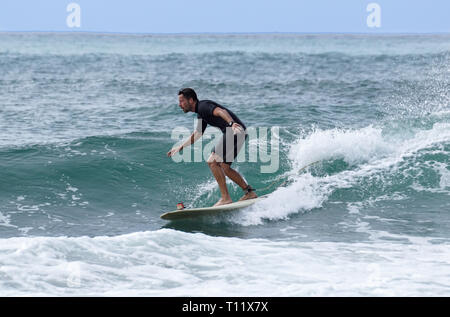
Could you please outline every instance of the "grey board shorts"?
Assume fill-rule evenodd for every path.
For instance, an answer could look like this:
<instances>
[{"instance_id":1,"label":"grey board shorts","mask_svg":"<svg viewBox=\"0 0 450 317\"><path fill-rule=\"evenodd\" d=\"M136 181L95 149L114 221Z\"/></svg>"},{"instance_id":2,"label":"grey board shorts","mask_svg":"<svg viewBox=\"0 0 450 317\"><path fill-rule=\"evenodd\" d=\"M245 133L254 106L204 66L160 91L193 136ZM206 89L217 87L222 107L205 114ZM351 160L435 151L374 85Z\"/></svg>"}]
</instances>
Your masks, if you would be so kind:
<instances>
[{"instance_id":1,"label":"grey board shorts","mask_svg":"<svg viewBox=\"0 0 450 317\"><path fill-rule=\"evenodd\" d=\"M222 137L212 150L211 153L216 153L222 160L218 162L223 162L227 164L231 165L234 160L235 159L245 143L245 141L248 137L246 131L242 129L238 129L236 133L230 128L226 127L226 133L223 133Z\"/></svg>"}]
</instances>

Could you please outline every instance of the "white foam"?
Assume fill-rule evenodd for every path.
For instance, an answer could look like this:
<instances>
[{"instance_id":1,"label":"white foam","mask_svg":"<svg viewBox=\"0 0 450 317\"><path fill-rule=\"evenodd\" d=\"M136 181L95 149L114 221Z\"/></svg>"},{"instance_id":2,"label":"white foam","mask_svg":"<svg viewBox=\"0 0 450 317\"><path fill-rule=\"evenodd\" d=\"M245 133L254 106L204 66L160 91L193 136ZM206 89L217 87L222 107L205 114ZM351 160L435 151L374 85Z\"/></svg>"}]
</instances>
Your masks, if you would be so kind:
<instances>
[{"instance_id":1,"label":"white foam","mask_svg":"<svg viewBox=\"0 0 450 317\"><path fill-rule=\"evenodd\" d=\"M356 130L348 129L316 130L293 143L289 152L289 156L292 169L286 174L292 182L288 186L279 188L270 194L269 198L250 207L243 212L230 218L231 221L244 225L257 225L262 224L264 220L283 220L294 214L303 212L316 208L320 208L334 190L356 186L360 180L384 172L396 172L399 164L416 155L418 151L434 145L450 141L450 123L435 123L431 129L419 131L408 136L400 136L396 137L383 135L382 129L371 126ZM298 174L298 170L316 161L325 161L332 159L342 159L354 167L332 175L320 176L312 176L309 172ZM445 191L448 186L449 172L444 165L439 165L441 192ZM400 192L391 199L404 199ZM383 199L374 197L371 200ZM357 212L353 207L352 212Z\"/></svg>"},{"instance_id":2,"label":"white foam","mask_svg":"<svg viewBox=\"0 0 450 317\"><path fill-rule=\"evenodd\" d=\"M206 181L197 185L197 186L195 190L189 193L194 195L193 197L188 199L192 202L189 204L185 206L188 208L193 208L196 201L202 196L206 194L206 199L210 199L210 198L218 187L218 185L214 178L210 178Z\"/></svg>"},{"instance_id":3,"label":"white foam","mask_svg":"<svg viewBox=\"0 0 450 317\"><path fill-rule=\"evenodd\" d=\"M313 132L304 138L300 138L292 145L288 156L292 163L295 170L297 170L316 161L341 158L349 164L354 164L368 161L379 156L393 151L393 147L382 135L382 130L369 125L368 127L357 130L346 130L340 129L322 130L318 129Z\"/></svg>"},{"instance_id":4,"label":"white foam","mask_svg":"<svg viewBox=\"0 0 450 317\"><path fill-rule=\"evenodd\" d=\"M337 159L341 158L349 164L355 164L369 162L386 158L397 161L413 154L419 150L430 146L434 144L450 141L450 123L435 123L431 129L427 130L421 130L406 137L402 135L394 136L383 135L382 129L371 126L356 130L343 130L339 129L325 130L317 130L305 137L300 138L291 146L289 157L292 162L294 169L302 167L319 160Z\"/></svg>"},{"instance_id":5,"label":"white foam","mask_svg":"<svg viewBox=\"0 0 450 317\"><path fill-rule=\"evenodd\" d=\"M323 202L329 193L329 189L325 187L321 187L316 178L307 173L300 176L289 186L285 187L281 187L277 189L265 199L256 203L248 208L244 212L236 214L230 217L230 221L238 223L242 225L257 225L262 224L264 219L273 220L287 219L289 215L314 208L320 207Z\"/></svg>"},{"instance_id":6,"label":"white foam","mask_svg":"<svg viewBox=\"0 0 450 317\"><path fill-rule=\"evenodd\" d=\"M367 243L301 242L296 241L274 242L263 239L246 239L215 237L199 234L191 234L168 229L151 232L141 232L113 237L78 238L56 237L45 237L0 239L0 293L5 296L380 296L448 296L450 281L450 242L432 243L425 238L401 237L406 243L388 241ZM378 233L384 237L388 233Z\"/></svg>"},{"instance_id":7,"label":"white foam","mask_svg":"<svg viewBox=\"0 0 450 317\"><path fill-rule=\"evenodd\" d=\"M9 227L17 227L13 225L12 225L10 221L10 215L4 215L0 210L0 226Z\"/></svg>"},{"instance_id":8,"label":"white foam","mask_svg":"<svg viewBox=\"0 0 450 317\"><path fill-rule=\"evenodd\" d=\"M441 190L445 190L450 189L450 171L447 166L446 164L440 163L441 164L436 164L438 170L440 174L440 183L439 181L440 188Z\"/></svg>"},{"instance_id":9,"label":"white foam","mask_svg":"<svg viewBox=\"0 0 450 317\"><path fill-rule=\"evenodd\" d=\"M414 181L414 182L410 187L416 191L422 191L436 193L446 194L450 195L450 171L445 163L434 162L426 165L432 167L436 171L439 176L439 183L437 187L422 186L418 181Z\"/></svg>"}]
</instances>

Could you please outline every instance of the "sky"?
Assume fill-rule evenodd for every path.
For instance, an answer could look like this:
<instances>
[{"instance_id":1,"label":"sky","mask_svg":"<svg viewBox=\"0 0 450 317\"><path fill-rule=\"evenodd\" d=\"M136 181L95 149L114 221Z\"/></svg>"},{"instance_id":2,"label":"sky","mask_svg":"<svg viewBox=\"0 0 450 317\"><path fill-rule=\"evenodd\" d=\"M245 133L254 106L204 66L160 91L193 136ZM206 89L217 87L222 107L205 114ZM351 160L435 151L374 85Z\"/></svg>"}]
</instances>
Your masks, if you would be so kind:
<instances>
[{"instance_id":1,"label":"sky","mask_svg":"<svg viewBox=\"0 0 450 317\"><path fill-rule=\"evenodd\" d=\"M0 31L49 31L82 32L139 33L248 33L271 32L316 33L450 33L450 0L444 0L274 0L131 0L0 0ZM76 3L79 9L67 12L67 6L72 3ZM378 4L377 10L366 10L370 3ZM376 23L368 23L368 16L371 21Z\"/></svg>"}]
</instances>

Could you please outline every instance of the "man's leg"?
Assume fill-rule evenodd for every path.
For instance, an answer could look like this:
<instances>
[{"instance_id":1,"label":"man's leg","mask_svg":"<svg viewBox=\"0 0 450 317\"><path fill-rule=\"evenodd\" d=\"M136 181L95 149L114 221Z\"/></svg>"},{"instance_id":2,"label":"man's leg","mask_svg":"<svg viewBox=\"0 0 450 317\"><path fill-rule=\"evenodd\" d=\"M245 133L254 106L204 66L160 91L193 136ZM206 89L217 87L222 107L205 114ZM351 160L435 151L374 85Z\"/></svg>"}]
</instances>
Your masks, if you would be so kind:
<instances>
[{"instance_id":1,"label":"man's leg","mask_svg":"<svg viewBox=\"0 0 450 317\"><path fill-rule=\"evenodd\" d=\"M238 185L244 190L248 185L243 178L237 171L232 168L231 168L230 164L222 163L220 163L220 165L224 172L227 177L228 177L234 182Z\"/></svg>"},{"instance_id":2,"label":"man's leg","mask_svg":"<svg viewBox=\"0 0 450 317\"><path fill-rule=\"evenodd\" d=\"M219 151L218 153L212 152L207 162L219 186L222 197L214 206L222 205L232 203L232 200L227 189L225 176L227 176L244 190L245 194L239 200L243 200L257 198L256 194L237 171L231 168L230 164L224 163L223 157L225 157L227 162L231 162L234 160L244 144L245 140L247 136L243 130L239 131L236 135L230 134L232 130L227 128L227 135L224 134L223 138L219 142L214 149ZM226 141L230 139L230 143ZM224 148L224 143L227 146Z\"/></svg>"},{"instance_id":3,"label":"man's leg","mask_svg":"<svg viewBox=\"0 0 450 317\"><path fill-rule=\"evenodd\" d=\"M244 146L247 135L245 131L239 128L232 136L227 135L226 142L226 161L220 164L225 174L229 178L243 189L245 193L239 200L239 201L248 199L257 198L256 194L253 190L245 181L241 175L235 170L231 167L231 163L224 163L227 162L233 162L236 157L241 150Z\"/></svg>"},{"instance_id":4,"label":"man's leg","mask_svg":"<svg viewBox=\"0 0 450 317\"><path fill-rule=\"evenodd\" d=\"M225 175L224 171L220 165L221 158L216 154L212 152L207 162L219 186L219 188L221 192L221 199L213 206L217 206L232 203L232 200L229 194L226 184Z\"/></svg>"},{"instance_id":5,"label":"man's leg","mask_svg":"<svg viewBox=\"0 0 450 317\"><path fill-rule=\"evenodd\" d=\"M249 185L247 184L241 175L228 164L224 163L220 163L225 175L238 185L245 191L246 191ZM254 191L249 191L245 193L245 195L240 198L239 201L244 200L250 199L258 197Z\"/></svg>"}]
</instances>

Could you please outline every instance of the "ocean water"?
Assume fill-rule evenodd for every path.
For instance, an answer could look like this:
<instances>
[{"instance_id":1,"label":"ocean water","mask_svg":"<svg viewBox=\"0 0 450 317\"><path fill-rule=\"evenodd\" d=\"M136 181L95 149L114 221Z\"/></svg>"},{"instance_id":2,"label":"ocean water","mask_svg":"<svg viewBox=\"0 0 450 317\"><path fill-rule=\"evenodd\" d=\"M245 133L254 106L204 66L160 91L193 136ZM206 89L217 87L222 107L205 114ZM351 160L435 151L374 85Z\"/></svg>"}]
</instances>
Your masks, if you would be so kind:
<instances>
[{"instance_id":1,"label":"ocean water","mask_svg":"<svg viewBox=\"0 0 450 317\"><path fill-rule=\"evenodd\" d=\"M450 35L323 35L275 34L138 35L47 33L0 33L0 295L7 296L120 296L450 296ZM255 129L279 127L279 168L273 173L260 172L266 162L246 160L233 165L258 192L269 197L246 209L223 215L173 222L163 221L158 217L181 201L190 206L212 206L221 195L206 162L176 162L165 155L177 141L171 137L175 127L193 131L196 116L180 111L176 93L183 87L193 87L201 99L212 99L232 109L248 126ZM235 201L243 194L240 188L228 180L230 194Z\"/></svg>"}]
</instances>

